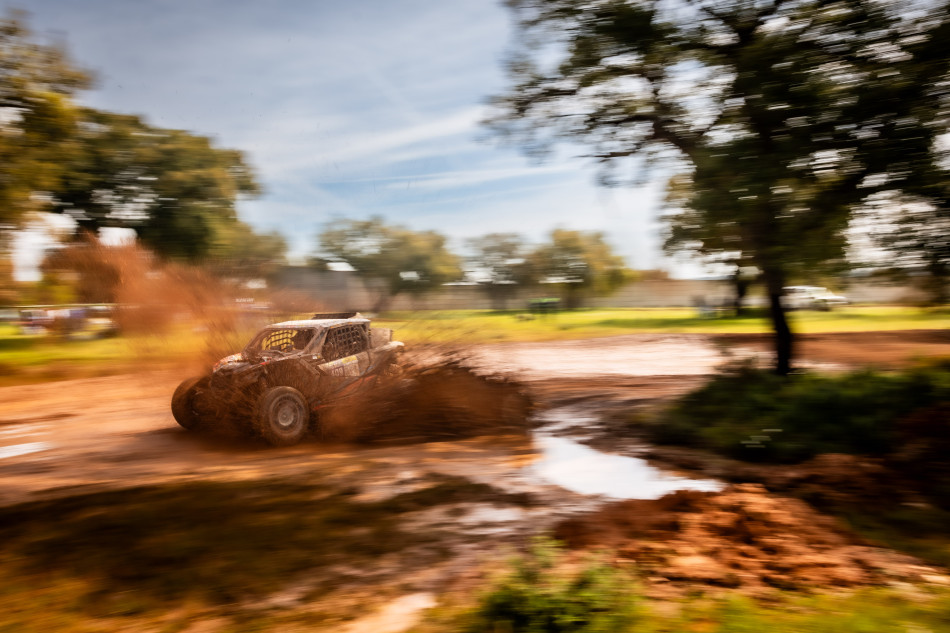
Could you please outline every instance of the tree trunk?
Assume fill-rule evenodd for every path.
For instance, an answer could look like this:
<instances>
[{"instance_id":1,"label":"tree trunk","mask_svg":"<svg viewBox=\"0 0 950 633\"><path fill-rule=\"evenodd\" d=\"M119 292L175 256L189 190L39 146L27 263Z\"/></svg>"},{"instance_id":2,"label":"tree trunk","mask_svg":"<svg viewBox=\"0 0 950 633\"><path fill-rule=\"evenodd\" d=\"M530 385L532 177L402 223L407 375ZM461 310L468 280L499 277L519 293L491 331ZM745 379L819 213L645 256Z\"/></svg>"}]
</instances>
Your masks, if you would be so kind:
<instances>
[{"instance_id":1,"label":"tree trunk","mask_svg":"<svg viewBox=\"0 0 950 633\"><path fill-rule=\"evenodd\" d=\"M788 322L785 308L782 303L782 298L784 282L784 277L780 272L765 272L767 289L769 300L769 310L774 334L775 362L775 372L781 376L786 376L790 373L793 354L793 334Z\"/></svg>"},{"instance_id":2,"label":"tree trunk","mask_svg":"<svg viewBox=\"0 0 950 633\"><path fill-rule=\"evenodd\" d=\"M930 296L930 301L932 305L939 306L946 304L948 299L947 284L948 277L950 277L950 271L944 261L937 257L932 257L928 263L927 268L930 275L925 281L925 286Z\"/></svg>"},{"instance_id":3,"label":"tree trunk","mask_svg":"<svg viewBox=\"0 0 950 633\"><path fill-rule=\"evenodd\" d=\"M565 308L572 310L577 309L583 306L583 290L579 288L575 284L567 283L564 292Z\"/></svg>"},{"instance_id":4,"label":"tree trunk","mask_svg":"<svg viewBox=\"0 0 950 633\"><path fill-rule=\"evenodd\" d=\"M381 290L378 295L373 307L374 314L379 314L387 310L395 294L392 294L386 290Z\"/></svg>"},{"instance_id":5,"label":"tree trunk","mask_svg":"<svg viewBox=\"0 0 950 633\"><path fill-rule=\"evenodd\" d=\"M493 310L507 310L509 298L513 295L512 286L508 285L489 283L484 288L490 300L491 306Z\"/></svg>"},{"instance_id":6,"label":"tree trunk","mask_svg":"<svg viewBox=\"0 0 950 633\"><path fill-rule=\"evenodd\" d=\"M735 293L733 302L734 312L735 316L743 316L744 312L744 299L747 294L750 283L749 280L742 278L740 272L737 272L733 279Z\"/></svg>"}]
</instances>

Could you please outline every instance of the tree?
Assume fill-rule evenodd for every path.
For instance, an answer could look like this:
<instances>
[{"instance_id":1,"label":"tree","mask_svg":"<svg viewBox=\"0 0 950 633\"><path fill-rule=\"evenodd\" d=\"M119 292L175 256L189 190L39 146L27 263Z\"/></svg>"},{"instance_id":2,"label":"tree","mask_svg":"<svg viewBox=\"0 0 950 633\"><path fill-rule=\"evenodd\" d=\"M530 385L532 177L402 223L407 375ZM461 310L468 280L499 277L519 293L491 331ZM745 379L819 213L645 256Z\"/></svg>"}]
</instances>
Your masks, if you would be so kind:
<instances>
[{"instance_id":1,"label":"tree","mask_svg":"<svg viewBox=\"0 0 950 633\"><path fill-rule=\"evenodd\" d=\"M238 230L235 204L239 197L258 194L259 188L240 151L213 147L211 139L183 131L152 127L136 116L84 109L75 142L76 148L66 165L60 184L51 189L54 211L70 214L82 228L94 232L103 227L133 228L141 242L162 256L197 261L210 254L224 232Z\"/></svg>"},{"instance_id":2,"label":"tree","mask_svg":"<svg viewBox=\"0 0 950 633\"><path fill-rule=\"evenodd\" d=\"M508 302L519 287L523 287L533 280L530 263L527 259L528 249L521 236L511 233L493 233L467 240L467 245L472 254L467 258L469 276L476 281L489 297L494 309L507 309Z\"/></svg>"},{"instance_id":3,"label":"tree","mask_svg":"<svg viewBox=\"0 0 950 633\"><path fill-rule=\"evenodd\" d=\"M12 12L5 18L0 18L0 231L17 228L26 213L40 208L36 192L48 191L56 187L62 171L62 163L72 150L69 140L75 129L77 111L72 102L73 95L90 84L90 76L75 67L61 47L35 43L21 13Z\"/></svg>"},{"instance_id":4,"label":"tree","mask_svg":"<svg viewBox=\"0 0 950 633\"><path fill-rule=\"evenodd\" d=\"M530 260L536 278L542 283L556 284L561 288L566 307L579 308L586 296L609 294L629 280L632 274L621 256L615 254L600 232L585 232L555 228L550 235L549 242L541 245L531 254Z\"/></svg>"},{"instance_id":5,"label":"tree","mask_svg":"<svg viewBox=\"0 0 950 633\"><path fill-rule=\"evenodd\" d=\"M44 283L67 279L74 295L73 300L80 303L117 303L120 286L123 282L123 268L128 269L129 252L139 253L132 245L113 247L103 245L97 237L87 232L81 232L75 241L47 252L41 267Z\"/></svg>"},{"instance_id":6,"label":"tree","mask_svg":"<svg viewBox=\"0 0 950 633\"><path fill-rule=\"evenodd\" d=\"M670 221L682 229L683 242L704 253L729 252L759 268L766 288L775 340L777 373L790 372L794 340L781 299L787 280L827 267L845 266L846 233L853 208L872 194L885 190L934 191L934 140L946 127L945 97L950 27L945 3L902 16L903 5L865 0L686 0L630 2L623 0L508 0L518 19L526 45L509 66L514 87L494 101L499 115L489 124L532 150L564 139L590 146L611 181L617 161L631 157L642 166L659 162L679 169L684 182Z\"/></svg>"},{"instance_id":7,"label":"tree","mask_svg":"<svg viewBox=\"0 0 950 633\"><path fill-rule=\"evenodd\" d=\"M869 201L863 209L871 221L872 232L870 236L873 244L882 249L887 255L888 267L893 271L925 273L921 284L929 296L929 302L935 305L945 304L950 298L950 220L950 205L947 196L934 196L914 199L909 196L883 195Z\"/></svg>"},{"instance_id":8,"label":"tree","mask_svg":"<svg viewBox=\"0 0 950 633\"><path fill-rule=\"evenodd\" d=\"M363 280L378 291L378 299L373 311L379 312L386 308L393 297L403 293L422 293L444 283L458 278L461 273L458 258L446 249L444 236L432 231L415 232L403 227L387 225L380 216L366 220L338 220L329 224L319 236L320 260L348 263Z\"/></svg>"},{"instance_id":9,"label":"tree","mask_svg":"<svg viewBox=\"0 0 950 633\"><path fill-rule=\"evenodd\" d=\"M703 213L690 206L693 191L691 180L682 176L674 176L668 184L666 205L676 211L667 216L666 238L663 247L665 252L671 255L686 253L700 257L704 263L717 269L730 268L730 279L734 289L733 305L734 313L738 316L743 314L743 301L758 274L748 253L738 248L739 239L735 222L708 223Z\"/></svg>"},{"instance_id":10,"label":"tree","mask_svg":"<svg viewBox=\"0 0 950 633\"><path fill-rule=\"evenodd\" d=\"M280 232L257 233L245 222L238 220L231 222L222 222L214 231L214 240L209 250L208 265L217 276L245 280L269 278L286 262L287 244Z\"/></svg>"},{"instance_id":11,"label":"tree","mask_svg":"<svg viewBox=\"0 0 950 633\"><path fill-rule=\"evenodd\" d=\"M13 265L12 258L4 254L0 254L0 307L12 306L20 303L20 288L13 276Z\"/></svg>"}]
</instances>

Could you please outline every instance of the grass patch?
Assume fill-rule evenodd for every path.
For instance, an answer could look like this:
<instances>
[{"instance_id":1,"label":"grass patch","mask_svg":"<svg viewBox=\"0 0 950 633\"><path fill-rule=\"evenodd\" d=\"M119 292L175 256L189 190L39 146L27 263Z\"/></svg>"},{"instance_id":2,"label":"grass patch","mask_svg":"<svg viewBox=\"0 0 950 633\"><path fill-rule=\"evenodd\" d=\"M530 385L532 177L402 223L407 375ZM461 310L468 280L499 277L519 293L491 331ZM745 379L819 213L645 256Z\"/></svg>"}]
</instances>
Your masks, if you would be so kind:
<instances>
[{"instance_id":1,"label":"grass patch","mask_svg":"<svg viewBox=\"0 0 950 633\"><path fill-rule=\"evenodd\" d=\"M311 583L309 596L317 596L340 580L332 565L372 569L379 556L417 546L425 547L410 565L428 566L447 553L438 544L439 534L407 533L397 523L401 513L436 504L500 496L494 489L459 478L442 477L430 488L376 503L356 503L349 495L317 485L278 480L228 483L195 483L134 488L0 508L0 603L6 606L0 614L0 631L128 630L163 619L172 609L227 616L299 581ZM121 625L104 623L120 619Z\"/></svg>"},{"instance_id":2,"label":"grass patch","mask_svg":"<svg viewBox=\"0 0 950 633\"><path fill-rule=\"evenodd\" d=\"M874 543L910 554L930 563L950 568L950 536L947 532L947 525L950 525L950 512L942 508L923 506L898 506L894 507L861 508L855 507L833 509L834 513L858 534Z\"/></svg>"},{"instance_id":3,"label":"grass patch","mask_svg":"<svg viewBox=\"0 0 950 633\"><path fill-rule=\"evenodd\" d=\"M156 369L194 361L212 362L222 356L240 350L255 331L249 330L238 333L228 332L215 333L180 324L164 334L119 336L106 338L73 339L47 334L23 334L13 326L4 323L0 328L0 386L119 374L142 369Z\"/></svg>"},{"instance_id":4,"label":"grass patch","mask_svg":"<svg viewBox=\"0 0 950 633\"><path fill-rule=\"evenodd\" d=\"M761 311L740 317L700 318L694 309L684 308L661 309L626 309L582 309L543 315L532 315L519 311L462 310L387 314L373 321L379 326L394 328L397 339L409 344L464 345L498 342L566 340L640 333L768 333L770 325ZM123 373L142 367L156 368L201 358L209 363L222 356L239 351L255 332L251 329L239 332L219 332L197 329L187 324L177 324L165 335L140 335L87 340L72 340L46 335L22 335L14 325L0 323L0 384L18 384ZM790 316L795 332L806 333L950 328L950 314L941 310L886 306L850 307L830 312L794 312Z\"/></svg>"},{"instance_id":5,"label":"grass patch","mask_svg":"<svg viewBox=\"0 0 950 633\"><path fill-rule=\"evenodd\" d=\"M705 631L725 633L753 633L761 631L776 633L832 632L839 633L890 633L896 631L931 631L935 633L950 631L950 596L942 590L914 598L890 589L870 589L852 593L807 595L781 594L769 601L758 601L742 596L732 596L716 599L682 600L678 614L665 617L654 612L645 619L638 632L651 633L682 631Z\"/></svg>"},{"instance_id":6,"label":"grass patch","mask_svg":"<svg viewBox=\"0 0 950 633\"><path fill-rule=\"evenodd\" d=\"M541 633L621 633L632 629L636 619L635 607L636 603L630 578L616 569L596 560L590 560L565 570L562 552L552 541L538 540L528 554L512 560L512 570L483 596L477 609L469 615L470 622L459 629L471 633L499 631Z\"/></svg>"},{"instance_id":7,"label":"grass patch","mask_svg":"<svg viewBox=\"0 0 950 633\"><path fill-rule=\"evenodd\" d=\"M694 308L630 308L626 309L582 309L543 315L532 315L517 311L464 310L435 312L391 313L378 320L381 325L395 328L399 339L409 343L471 343L513 341L536 341L587 338L635 333L769 333L771 329L765 311L753 310L741 317L700 318ZM950 327L950 314L942 310L892 306L849 307L827 312L802 311L790 313L790 319L795 332L810 333L916 329L942 329Z\"/></svg>"},{"instance_id":8,"label":"grass patch","mask_svg":"<svg viewBox=\"0 0 950 633\"><path fill-rule=\"evenodd\" d=\"M812 593L776 592L759 601L735 592L715 597L695 595L658 601L642 598L637 580L630 574L591 560L579 562L544 540L525 556L512 560L508 572L493 583L472 605L463 602L431 611L426 622L412 630L416 633L443 633L461 631L472 633L601 633L623 632L650 633L710 632L729 633L756 633L762 631L781 633L826 632L845 633L889 633L893 631L913 631L950 632L950 591L932 588L909 592L885 588L874 588L842 593Z\"/></svg>"}]
</instances>

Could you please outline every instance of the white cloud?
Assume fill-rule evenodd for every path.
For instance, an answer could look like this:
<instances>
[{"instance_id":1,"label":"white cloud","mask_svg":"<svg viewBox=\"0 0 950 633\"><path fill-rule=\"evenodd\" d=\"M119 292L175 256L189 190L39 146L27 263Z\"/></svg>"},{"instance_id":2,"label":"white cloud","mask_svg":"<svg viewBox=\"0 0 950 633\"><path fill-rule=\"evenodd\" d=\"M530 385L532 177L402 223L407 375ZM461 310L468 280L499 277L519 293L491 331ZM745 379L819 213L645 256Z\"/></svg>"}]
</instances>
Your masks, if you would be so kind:
<instances>
[{"instance_id":1,"label":"white cloud","mask_svg":"<svg viewBox=\"0 0 950 633\"><path fill-rule=\"evenodd\" d=\"M150 123L212 135L220 146L240 148L258 173L266 193L260 199L239 203L240 216L260 230L278 230L287 237L294 255L311 253L316 233L329 218L378 216L413 228L438 230L457 239L495 231L516 231L538 240L554 226L605 231L634 266L651 266L659 262L656 211L660 197L656 186L626 190L598 190L590 163L556 157L544 165L532 165L513 150L493 148L477 142L487 97L505 87L501 62L510 38L510 18L497 0L475 0L463 3L434 3L429 0L356 0L352 3L233 0L208 0L188 5L174 2L134 3L123 0L31 0L35 30L63 33L76 59L100 73L99 87L85 99L94 107L145 114Z\"/></svg>"}]
</instances>

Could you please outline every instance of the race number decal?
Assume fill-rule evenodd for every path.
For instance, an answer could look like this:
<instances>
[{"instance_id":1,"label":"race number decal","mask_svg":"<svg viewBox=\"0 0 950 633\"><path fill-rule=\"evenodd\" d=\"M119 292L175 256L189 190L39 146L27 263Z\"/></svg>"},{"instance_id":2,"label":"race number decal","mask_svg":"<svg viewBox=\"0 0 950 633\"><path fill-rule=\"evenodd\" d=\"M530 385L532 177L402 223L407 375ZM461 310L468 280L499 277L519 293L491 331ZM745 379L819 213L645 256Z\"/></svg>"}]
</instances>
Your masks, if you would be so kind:
<instances>
[{"instance_id":1,"label":"race number decal","mask_svg":"<svg viewBox=\"0 0 950 633\"><path fill-rule=\"evenodd\" d=\"M359 370L358 358L354 355L326 364L326 368L331 375L338 376L355 377L360 375Z\"/></svg>"}]
</instances>

